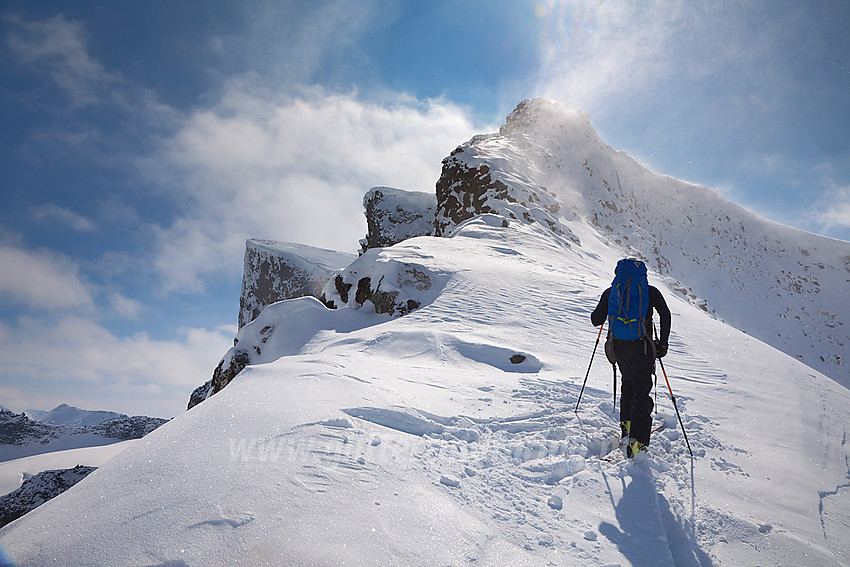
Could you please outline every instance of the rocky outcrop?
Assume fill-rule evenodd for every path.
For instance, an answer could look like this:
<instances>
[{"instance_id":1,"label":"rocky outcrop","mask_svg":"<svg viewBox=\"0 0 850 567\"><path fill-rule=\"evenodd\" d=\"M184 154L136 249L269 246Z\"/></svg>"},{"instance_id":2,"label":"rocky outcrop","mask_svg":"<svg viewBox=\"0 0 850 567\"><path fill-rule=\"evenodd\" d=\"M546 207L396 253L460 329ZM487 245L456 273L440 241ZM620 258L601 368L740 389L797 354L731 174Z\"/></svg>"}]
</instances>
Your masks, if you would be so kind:
<instances>
[{"instance_id":1,"label":"rocky outcrop","mask_svg":"<svg viewBox=\"0 0 850 567\"><path fill-rule=\"evenodd\" d=\"M43 471L25 480L18 489L0 498L0 527L4 526L29 512L49 500L57 496L70 488L94 471L95 467L79 465L71 469Z\"/></svg>"},{"instance_id":2,"label":"rocky outcrop","mask_svg":"<svg viewBox=\"0 0 850 567\"><path fill-rule=\"evenodd\" d=\"M435 217L435 236L448 236L454 228L466 220L482 214L494 214L528 223L538 222L546 226L555 233L577 242L577 238L556 217L561 207L554 195L542 186L536 186L530 181L516 176L507 183L498 177L487 163L478 163L478 145L485 145L490 138L486 136L480 136L454 150L450 156L443 160L442 174L436 184L437 202L437 213Z\"/></svg>"},{"instance_id":3,"label":"rocky outcrop","mask_svg":"<svg viewBox=\"0 0 850 567\"><path fill-rule=\"evenodd\" d=\"M307 296L319 297L324 286L340 269L351 263L357 257L352 254L337 252L300 244L251 239L246 242L242 287L238 324L240 328L256 318L265 307L278 301Z\"/></svg>"},{"instance_id":4,"label":"rocky outcrop","mask_svg":"<svg viewBox=\"0 0 850 567\"><path fill-rule=\"evenodd\" d=\"M189 410L203 401L210 395L212 387L213 379L211 379L194 390L190 396L190 399L187 406L187 410ZM218 367L214 373L214 375L218 371Z\"/></svg>"},{"instance_id":5,"label":"rocky outcrop","mask_svg":"<svg viewBox=\"0 0 850 567\"><path fill-rule=\"evenodd\" d=\"M434 232L436 198L434 194L408 191L386 187L374 187L365 194L363 201L368 231L366 237L361 240L361 254L369 249L387 247L416 236L432 236Z\"/></svg>"},{"instance_id":6,"label":"rocky outcrop","mask_svg":"<svg viewBox=\"0 0 850 567\"><path fill-rule=\"evenodd\" d=\"M209 396L218 392L228 385L250 362L250 356L245 350L238 350L231 355L222 359L214 371L213 376L207 389L207 393L204 399Z\"/></svg>"},{"instance_id":7,"label":"rocky outcrop","mask_svg":"<svg viewBox=\"0 0 850 567\"><path fill-rule=\"evenodd\" d=\"M18 414L5 410L0 410L0 444L20 446L36 443L45 444L63 434L69 428L46 425L33 420L22 413Z\"/></svg>"},{"instance_id":8,"label":"rocky outcrop","mask_svg":"<svg viewBox=\"0 0 850 567\"><path fill-rule=\"evenodd\" d=\"M122 416L122 417L111 419L100 424L92 426L88 426L84 428L87 432L104 436L109 438L122 440L139 439L156 429L168 421L162 418L156 418L145 416Z\"/></svg>"},{"instance_id":9,"label":"rocky outcrop","mask_svg":"<svg viewBox=\"0 0 850 567\"><path fill-rule=\"evenodd\" d=\"M376 313L394 316L403 316L418 308L425 303L430 303L437 296L436 276L423 266L391 259L381 255L379 250L370 250L350 266L341 272L327 284L320 299L327 306L333 309L343 306L359 309L369 302Z\"/></svg>"},{"instance_id":10,"label":"rocky outcrop","mask_svg":"<svg viewBox=\"0 0 850 567\"><path fill-rule=\"evenodd\" d=\"M301 297L322 297L323 287L343 268L356 259L357 255L323 249L300 244L262 240L248 239L246 246L238 325L240 330L258 318L265 308L278 302ZM211 380L193 390L186 408L190 409L224 388L250 361L250 354L240 349L236 349L218 363Z\"/></svg>"}]
</instances>

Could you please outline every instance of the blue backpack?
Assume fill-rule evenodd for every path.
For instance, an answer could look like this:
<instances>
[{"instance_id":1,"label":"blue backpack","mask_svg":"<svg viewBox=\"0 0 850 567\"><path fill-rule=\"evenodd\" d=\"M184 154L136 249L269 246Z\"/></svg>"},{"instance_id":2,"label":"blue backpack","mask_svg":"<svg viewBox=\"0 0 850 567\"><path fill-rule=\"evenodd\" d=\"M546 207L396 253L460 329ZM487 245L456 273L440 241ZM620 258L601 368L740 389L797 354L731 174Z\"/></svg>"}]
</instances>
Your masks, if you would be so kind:
<instances>
[{"instance_id":1,"label":"blue backpack","mask_svg":"<svg viewBox=\"0 0 850 567\"><path fill-rule=\"evenodd\" d=\"M608 309L609 331L615 339L626 340L636 340L645 337L645 322L649 307L649 287L647 277L647 270L644 263L635 259L621 259L617 264L609 298Z\"/></svg>"}]
</instances>

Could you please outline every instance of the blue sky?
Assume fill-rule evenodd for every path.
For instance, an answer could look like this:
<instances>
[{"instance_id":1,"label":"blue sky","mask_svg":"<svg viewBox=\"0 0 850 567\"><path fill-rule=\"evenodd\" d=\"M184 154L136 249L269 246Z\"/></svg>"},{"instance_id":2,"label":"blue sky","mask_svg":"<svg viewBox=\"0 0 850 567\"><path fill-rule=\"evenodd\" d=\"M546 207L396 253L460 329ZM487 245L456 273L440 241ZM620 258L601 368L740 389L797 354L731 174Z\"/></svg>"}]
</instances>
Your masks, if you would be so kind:
<instances>
[{"instance_id":1,"label":"blue sky","mask_svg":"<svg viewBox=\"0 0 850 567\"><path fill-rule=\"evenodd\" d=\"M354 252L365 232L361 196L375 184L432 192L443 156L475 133L494 131L520 100L543 95L586 111L604 140L656 171L712 187L726 198L770 219L833 238L850 239L850 3L842 0L818 2L596 2L548 0L476 1L148 1L78 2L3 0L0 17L0 404L12 409L51 408L63 402L86 408L170 416L182 410L192 389L206 380L235 333L244 240L251 237L284 240Z\"/></svg>"}]
</instances>

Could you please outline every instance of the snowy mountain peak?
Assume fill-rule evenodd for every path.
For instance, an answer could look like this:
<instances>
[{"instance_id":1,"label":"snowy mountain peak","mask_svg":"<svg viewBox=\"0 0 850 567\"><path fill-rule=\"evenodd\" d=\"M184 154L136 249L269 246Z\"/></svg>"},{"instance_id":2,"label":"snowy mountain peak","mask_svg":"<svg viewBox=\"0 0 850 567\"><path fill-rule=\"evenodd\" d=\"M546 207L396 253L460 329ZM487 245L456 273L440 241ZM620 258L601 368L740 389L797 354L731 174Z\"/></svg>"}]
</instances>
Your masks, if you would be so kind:
<instances>
[{"instance_id":1,"label":"snowy mountain peak","mask_svg":"<svg viewBox=\"0 0 850 567\"><path fill-rule=\"evenodd\" d=\"M437 183L436 235L447 235L462 222L479 214L494 213L506 218L539 223L579 245L570 222L575 221L591 225L620 255L640 257L674 290L695 305L833 377L845 386L850 386L850 327L843 322L850 320L850 303L845 299L850 290L850 243L817 236L767 221L727 201L705 187L653 173L627 155L609 148L599 137L586 114L543 98L520 102L498 134L477 136L459 147L443 161L443 172Z\"/></svg>"},{"instance_id":2,"label":"snowy mountain peak","mask_svg":"<svg viewBox=\"0 0 850 567\"><path fill-rule=\"evenodd\" d=\"M562 103L543 98L535 98L522 101L517 106L506 118L505 124L501 126L499 132L499 136L509 136L517 134L522 134L536 139L551 140L556 137L566 137L576 139L587 139L601 143L599 136L588 114L582 111L570 108Z\"/></svg>"},{"instance_id":3,"label":"snowy mountain peak","mask_svg":"<svg viewBox=\"0 0 850 567\"><path fill-rule=\"evenodd\" d=\"M72 427L82 427L98 425L109 420L121 417L127 417L123 414L109 411L101 411L83 410L64 403L51 410L36 420L42 423L50 425Z\"/></svg>"}]
</instances>

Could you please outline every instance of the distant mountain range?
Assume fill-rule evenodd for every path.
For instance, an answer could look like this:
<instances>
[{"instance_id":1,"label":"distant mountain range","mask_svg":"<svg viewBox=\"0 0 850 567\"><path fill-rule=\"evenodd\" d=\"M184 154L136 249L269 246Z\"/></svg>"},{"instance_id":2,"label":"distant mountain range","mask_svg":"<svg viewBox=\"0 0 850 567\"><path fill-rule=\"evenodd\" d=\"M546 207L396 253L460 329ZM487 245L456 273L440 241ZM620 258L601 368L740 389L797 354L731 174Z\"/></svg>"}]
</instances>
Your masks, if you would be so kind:
<instances>
[{"instance_id":1,"label":"distant mountain range","mask_svg":"<svg viewBox=\"0 0 850 567\"><path fill-rule=\"evenodd\" d=\"M144 416L128 416L117 412L84 410L66 404L62 404L50 411L29 410L22 413L16 413L4 408L0 410L0 462L48 452L76 448L110 444L119 441L141 438L168 420Z\"/></svg>"}]
</instances>

